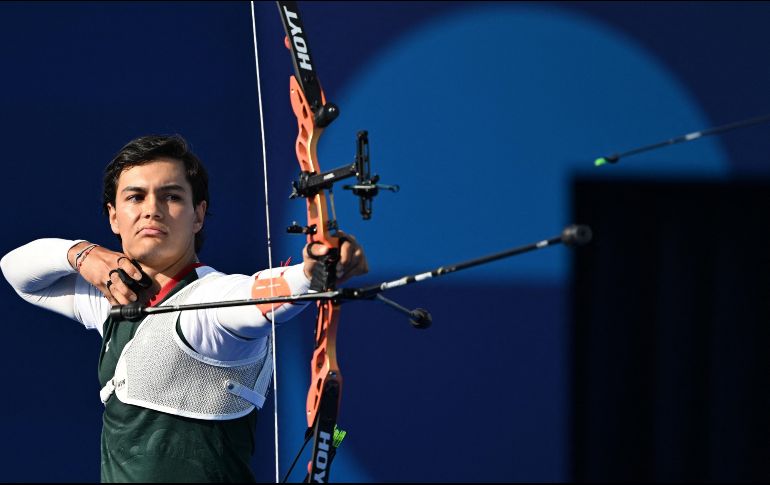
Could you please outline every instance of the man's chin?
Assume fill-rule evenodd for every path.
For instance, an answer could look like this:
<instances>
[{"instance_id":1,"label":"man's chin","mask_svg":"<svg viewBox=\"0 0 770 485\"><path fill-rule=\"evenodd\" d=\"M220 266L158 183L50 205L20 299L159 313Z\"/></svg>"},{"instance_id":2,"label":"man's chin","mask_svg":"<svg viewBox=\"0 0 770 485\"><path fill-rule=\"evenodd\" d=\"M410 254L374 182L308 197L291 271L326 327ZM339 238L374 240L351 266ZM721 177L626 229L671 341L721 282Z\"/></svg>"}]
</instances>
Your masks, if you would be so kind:
<instances>
[{"instance_id":1,"label":"man's chin","mask_svg":"<svg viewBox=\"0 0 770 485\"><path fill-rule=\"evenodd\" d=\"M169 248L165 247L156 241L148 240L150 238L146 238L129 248L124 248L125 254L146 264L150 264L161 261L170 257L170 253Z\"/></svg>"}]
</instances>

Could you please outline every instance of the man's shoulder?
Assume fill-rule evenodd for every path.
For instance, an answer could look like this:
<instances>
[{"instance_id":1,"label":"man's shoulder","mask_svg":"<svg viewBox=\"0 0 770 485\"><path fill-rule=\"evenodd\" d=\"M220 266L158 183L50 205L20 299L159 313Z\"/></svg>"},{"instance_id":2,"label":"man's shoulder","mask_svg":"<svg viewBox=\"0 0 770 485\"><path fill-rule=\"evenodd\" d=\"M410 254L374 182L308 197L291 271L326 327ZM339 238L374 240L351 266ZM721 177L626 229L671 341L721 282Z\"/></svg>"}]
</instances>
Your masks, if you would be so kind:
<instances>
[{"instance_id":1,"label":"man's shoulder","mask_svg":"<svg viewBox=\"0 0 770 485\"><path fill-rule=\"evenodd\" d=\"M208 277L213 277L226 276L226 274L221 272L210 266L204 264L195 268L195 273L198 279L202 279Z\"/></svg>"},{"instance_id":2,"label":"man's shoulder","mask_svg":"<svg viewBox=\"0 0 770 485\"><path fill-rule=\"evenodd\" d=\"M236 285L250 285L251 276L240 274L228 274L217 270L210 266L202 265L195 268L194 275L185 282L184 287L193 283L196 287L195 293L199 293L217 292L217 289L229 289Z\"/></svg>"}]
</instances>

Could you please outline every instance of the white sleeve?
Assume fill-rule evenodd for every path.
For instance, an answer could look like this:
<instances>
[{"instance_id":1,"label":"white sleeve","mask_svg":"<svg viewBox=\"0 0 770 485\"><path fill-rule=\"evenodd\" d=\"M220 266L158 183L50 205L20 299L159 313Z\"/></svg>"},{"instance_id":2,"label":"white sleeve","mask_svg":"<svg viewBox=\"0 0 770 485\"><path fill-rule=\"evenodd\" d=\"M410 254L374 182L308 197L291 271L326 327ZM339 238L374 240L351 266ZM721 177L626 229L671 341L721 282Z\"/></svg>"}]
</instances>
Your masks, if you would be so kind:
<instances>
[{"instance_id":1,"label":"white sleeve","mask_svg":"<svg viewBox=\"0 0 770 485\"><path fill-rule=\"evenodd\" d=\"M219 360L239 360L252 357L262 351L271 329L271 315L277 324L289 320L307 307L306 303L293 304L292 303L276 304L274 315L269 312L265 315L254 305L219 308L198 311L182 312L180 319L181 331L188 343L200 354ZM201 278L200 282L187 298L184 303L196 303L247 299L252 298L251 292L255 279L264 279L270 276L270 271L263 271L253 275L225 275L221 273L211 272ZM302 263L288 268L274 268L272 274L276 276L282 275L293 294L307 293L310 283L304 273Z\"/></svg>"},{"instance_id":2,"label":"white sleeve","mask_svg":"<svg viewBox=\"0 0 770 485\"><path fill-rule=\"evenodd\" d=\"M70 265L67 259L69 249L83 240L70 240L51 238L46 238L33 241L6 254L0 261L0 268L6 279L19 296L30 303L83 323L87 328L95 328L101 332L101 326L109 311L109 304L99 291L85 281Z\"/></svg>"}]
</instances>

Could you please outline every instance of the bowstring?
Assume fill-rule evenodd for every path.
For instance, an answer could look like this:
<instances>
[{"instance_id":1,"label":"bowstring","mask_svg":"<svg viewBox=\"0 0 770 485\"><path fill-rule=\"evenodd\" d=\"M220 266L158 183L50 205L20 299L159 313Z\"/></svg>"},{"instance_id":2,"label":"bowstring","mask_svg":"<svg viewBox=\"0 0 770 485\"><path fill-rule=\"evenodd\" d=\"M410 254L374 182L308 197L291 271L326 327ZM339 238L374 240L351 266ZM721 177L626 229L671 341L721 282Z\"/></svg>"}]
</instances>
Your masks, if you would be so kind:
<instances>
[{"instance_id":1,"label":"bowstring","mask_svg":"<svg viewBox=\"0 0 770 485\"><path fill-rule=\"evenodd\" d=\"M268 257L269 272L271 280L270 289L270 296L273 297L274 286L272 283L273 273L272 250L268 195L267 161L263 111L258 54L254 0L250 2L251 8L252 28L257 87L262 155L264 179L265 212L266 222ZM279 469L278 426L277 372L275 312L275 305L271 303L271 334L273 377L274 425L275 471L275 483L279 483Z\"/></svg>"}]
</instances>

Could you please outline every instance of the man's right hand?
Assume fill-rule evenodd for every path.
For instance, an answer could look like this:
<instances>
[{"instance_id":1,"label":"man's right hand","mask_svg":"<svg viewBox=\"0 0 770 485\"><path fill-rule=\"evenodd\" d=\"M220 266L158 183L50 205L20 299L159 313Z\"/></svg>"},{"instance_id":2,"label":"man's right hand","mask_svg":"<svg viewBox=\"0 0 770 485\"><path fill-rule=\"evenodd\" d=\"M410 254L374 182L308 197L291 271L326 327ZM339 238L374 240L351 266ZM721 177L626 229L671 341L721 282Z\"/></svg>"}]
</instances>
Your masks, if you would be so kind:
<instances>
[{"instance_id":1,"label":"man's right hand","mask_svg":"<svg viewBox=\"0 0 770 485\"><path fill-rule=\"evenodd\" d=\"M107 249L100 246L95 246L75 262L76 255L92 244L88 242L81 242L71 248L68 253L68 260L71 266L76 269L85 280L101 291L112 305L124 305L138 300L141 296L129 288L120 278L116 270L121 269L130 277L137 281L141 280L142 274L132 263L125 254Z\"/></svg>"}]
</instances>

